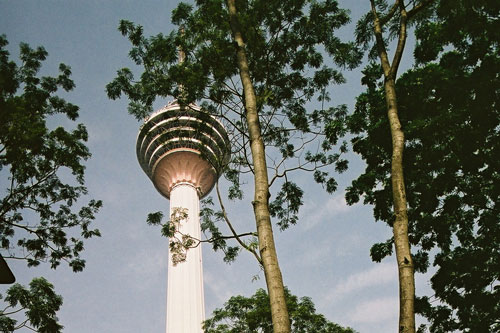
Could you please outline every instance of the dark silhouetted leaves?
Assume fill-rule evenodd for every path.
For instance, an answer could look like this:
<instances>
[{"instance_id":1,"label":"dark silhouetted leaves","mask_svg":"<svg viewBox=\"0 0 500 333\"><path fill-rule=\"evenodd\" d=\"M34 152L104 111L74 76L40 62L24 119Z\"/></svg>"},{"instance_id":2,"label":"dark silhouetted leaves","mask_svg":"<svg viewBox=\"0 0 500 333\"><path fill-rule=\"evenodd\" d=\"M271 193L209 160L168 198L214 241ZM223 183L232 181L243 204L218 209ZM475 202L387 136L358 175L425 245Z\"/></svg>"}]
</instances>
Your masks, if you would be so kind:
<instances>
[{"instance_id":1,"label":"dark silhouetted leaves","mask_svg":"<svg viewBox=\"0 0 500 333\"><path fill-rule=\"evenodd\" d=\"M494 332L499 330L500 292L495 286L500 282L500 223L500 158L500 114L498 106L500 99L500 68L499 27L500 7L496 1L437 1L431 19L420 21L416 26L417 44L415 54L418 66L403 74L396 82L401 121L406 137L404 167L408 204L409 230L416 270L424 273L431 264L437 269L430 280L434 293L433 298L423 297L417 299L417 311L430 320L430 332ZM389 127L384 115L385 110L378 73L374 68L367 68L363 82L369 89L357 99L356 110L350 120L349 129L356 135L352 140L355 151L362 155L367 164L366 172L353 182L346 195L347 201L352 204L363 198L364 202L375 205L374 212L375 218L391 224L393 217L391 200L390 165L391 144L387 134ZM389 242L373 245L372 258L377 261L392 253Z\"/></svg>"},{"instance_id":2,"label":"dark silhouetted leaves","mask_svg":"<svg viewBox=\"0 0 500 333\"><path fill-rule=\"evenodd\" d=\"M6 309L0 311L0 329L2 332L9 333L21 328L26 327L41 333L58 333L62 332L63 326L58 323L58 319L56 313L60 308L63 302L62 297L56 294L52 285L45 278L34 278L29 285L29 289L17 283L9 288L6 294L5 301L8 305ZM25 315L27 320L21 323L16 320L9 317L9 315L21 310Z\"/></svg>"},{"instance_id":3,"label":"dark silhouetted leaves","mask_svg":"<svg viewBox=\"0 0 500 333\"><path fill-rule=\"evenodd\" d=\"M4 48L7 44L6 36L0 36L0 169L4 169L2 195L0 202L0 249L4 258L25 260L28 266L36 266L43 262L48 262L51 268L57 268L63 260L76 272L84 269L85 261L79 257L84 248L83 240L100 235L99 230L91 228L91 224L102 205L101 201L91 199L85 207L78 200L88 192L84 184L84 163L91 155L84 143L89 139L85 126L79 123L72 131L59 126L50 130L46 123L51 115L60 114L73 121L78 117L78 107L55 95L60 88L67 92L74 88L70 68L62 63L59 67L59 75L55 77L37 76L47 52L41 47L34 49L23 42L20 46L21 65L9 60L9 54ZM41 278L32 280L29 290L19 285L15 285L7 291L6 301L13 307L18 305L25 309L27 321L18 325L30 325L40 332L60 332L62 327L58 324L55 314L62 302L61 298L53 293L52 285ZM0 316L1 331L10 332L16 326L15 321L8 317L8 311Z\"/></svg>"}]
</instances>

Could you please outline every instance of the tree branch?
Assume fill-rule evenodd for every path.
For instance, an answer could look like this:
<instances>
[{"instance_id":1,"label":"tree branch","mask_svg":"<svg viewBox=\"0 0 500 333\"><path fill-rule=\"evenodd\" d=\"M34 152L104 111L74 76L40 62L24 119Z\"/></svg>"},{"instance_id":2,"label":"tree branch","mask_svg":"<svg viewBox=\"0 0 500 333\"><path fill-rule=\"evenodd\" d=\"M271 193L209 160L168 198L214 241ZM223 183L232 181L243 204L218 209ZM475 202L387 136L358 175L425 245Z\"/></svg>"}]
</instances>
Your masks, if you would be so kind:
<instances>
[{"instance_id":1,"label":"tree branch","mask_svg":"<svg viewBox=\"0 0 500 333\"><path fill-rule=\"evenodd\" d=\"M389 73L389 78L395 80L404 49L407 37L407 21L408 19L406 10L402 2L400 5L400 12L401 16L400 21L400 28L396 50L394 55Z\"/></svg>"},{"instance_id":2,"label":"tree branch","mask_svg":"<svg viewBox=\"0 0 500 333\"><path fill-rule=\"evenodd\" d=\"M20 308L17 310L9 312L4 312L9 308L11 307L9 306L7 306L1 313L1 315L6 316L8 316L19 312L25 309L26 308Z\"/></svg>"},{"instance_id":3,"label":"tree branch","mask_svg":"<svg viewBox=\"0 0 500 333\"><path fill-rule=\"evenodd\" d=\"M386 15L380 19L380 23L381 27L383 26L393 17L397 10L400 4L400 0L396 0L394 4Z\"/></svg>"},{"instance_id":4,"label":"tree branch","mask_svg":"<svg viewBox=\"0 0 500 333\"><path fill-rule=\"evenodd\" d=\"M423 9L436 0L425 0L420 2L416 5L409 11L408 10L407 15L408 19L412 18L414 16Z\"/></svg>"},{"instance_id":5,"label":"tree branch","mask_svg":"<svg viewBox=\"0 0 500 333\"><path fill-rule=\"evenodd\" d=\"M259 263L261 265L263 264L261 259L260 257L254 249L252 249L240 239L240 235L237 234L228 217L223 203L218 184L218 180L216 183L216 189L217 195L221 209L223 213L223 216L225 221L232 233L234 237L242 247L251 253L252 253ZM255 233L251 233L249 234L255 235ZM248 235L248 233L246 234L242 234L244 235Z\"/></svg>"},{"instance_id":6,"label":"tree branch","mask_svg":"<svg viewBox=\"0 0 500 333\"><path fill-rule=\"evenodd\" d=\"M390 74L391 68L382 34L382 26L376 9L375 0L370 0L371 4L372 12L374 16L374 32L376 39L376 44L378 53L381 60L381 63L385 78L388 78Z\"/></svg>"},{"instance_id":7,"label":"tree branch","mask_svg":"<svg viewBox=\"0 0 500 333\"><path fill-rule=\"evenodd\" d=\"M0 211L0 216L2 216L12 209L12 208L16 206L26 198L33 190L52 176L56 174L56 173L60 166L56 166L48 172L36 182L20 191L17 191L17 184L15 189L13 188L14 176L12 178L11 185L11 189L9 194L6 198L2 200L6 205L2 204L2 208ZM13 203L7 204L11 198L18 194L22 196Z\"/></svg>"}]
</instances>

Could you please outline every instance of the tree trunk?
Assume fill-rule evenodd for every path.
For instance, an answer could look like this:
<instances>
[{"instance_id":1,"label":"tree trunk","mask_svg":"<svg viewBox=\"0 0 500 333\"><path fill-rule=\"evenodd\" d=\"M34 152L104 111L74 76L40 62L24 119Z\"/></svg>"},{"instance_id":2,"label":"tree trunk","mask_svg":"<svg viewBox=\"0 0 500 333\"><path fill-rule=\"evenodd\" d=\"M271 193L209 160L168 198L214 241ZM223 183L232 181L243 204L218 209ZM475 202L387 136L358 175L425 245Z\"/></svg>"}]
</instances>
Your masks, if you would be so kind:
<instances>
[{"instance_id":1,"label":"tree trunk","mask_svg":"<svg viewBox=\"0 0 500 333\"><path fill-rule=\"evenodd\" d=\"M399 295L400 301L399 324L398 333L415 333L415 317L414 308L415 292L414 269L408 234L408 227L407 204L404 179L403 167L404 135L398 115L398 109L395 85L396 75L404 49L407 35L406 31L408 14L402 1L396 0L389 14L383 19L386 23L393 14L399 10L400 16L400 27L397 46L392 63L390 63L382 35L382 23L376 10L375 1L371 0L371 4L374 21L374 30L377 48L384 75L384 85L387 113L390 125L392 144L391 181L392 185L393 205L395 217L393 228L394 240L399 277ZM431 1L425 1L415 6L410 15L413 15Z\"/></svg>"},{"instance_id":2,"label":"tree trunk","mask_svg":"<svg viewBox=\"0 0 500 333\"><path fill-rule=\"evenodd\" d=\"M390 125L393 149L392 153L391 176L393 199L393 205L395 217L393 228L394 241L399 274L399 288L400 306L399 333L415 333L415 327L414 302L415 294L414 271L413 261L411 255L408 233L407 201L406 199L403 168L404 134L399 121L394 79L387 79L384 84L388 114Z\"/></svg>"},{"instance_id":3,"label":"tree trunk","mask_svg":"<svg viewBox=\"0 0 500 333\"><path fill-rule=\"evenodd\" d=\"M253 161L255 185L255 192L253 204L258 236L260 252L270 300L273 328L275 333L290 333L290 322L285 297L284 287L275 247L271 222L268 203L269 191L267 169L264 144L261 135L255 92L250 76L244 43L238 20L235 0L227 0L230 22L234 40L237 45L237 60L244 93L245 108L251 146L251 152Z\"/></svg>"}]
</instances>

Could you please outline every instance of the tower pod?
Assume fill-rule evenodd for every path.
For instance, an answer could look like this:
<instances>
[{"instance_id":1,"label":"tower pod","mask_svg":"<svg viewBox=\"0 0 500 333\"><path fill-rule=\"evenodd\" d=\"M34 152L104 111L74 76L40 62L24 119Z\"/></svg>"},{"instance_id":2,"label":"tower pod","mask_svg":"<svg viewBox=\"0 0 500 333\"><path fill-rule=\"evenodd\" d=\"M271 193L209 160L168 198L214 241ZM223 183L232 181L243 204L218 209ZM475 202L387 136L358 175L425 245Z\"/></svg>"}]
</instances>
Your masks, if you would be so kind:
<instances>
[{"instance_id":1,"label":"tower pod","mask_svg":"<svg viewBox=\"0 0 500 333\"><path fill-rule=\"evenodd\" d=\"M188 183L194 185L201 199L207 195L213 187L224 166L229 162L230 154L230 142L226 131L221 123L213 116L202 110L197 106L193 105L181 107L177 102L173 101L147 118L138 135L136 151L139 162L142 168L151 180L159 192L166 197L170 199L170 192L175 185L181 183Z\"/></svg>"}]
</instances>

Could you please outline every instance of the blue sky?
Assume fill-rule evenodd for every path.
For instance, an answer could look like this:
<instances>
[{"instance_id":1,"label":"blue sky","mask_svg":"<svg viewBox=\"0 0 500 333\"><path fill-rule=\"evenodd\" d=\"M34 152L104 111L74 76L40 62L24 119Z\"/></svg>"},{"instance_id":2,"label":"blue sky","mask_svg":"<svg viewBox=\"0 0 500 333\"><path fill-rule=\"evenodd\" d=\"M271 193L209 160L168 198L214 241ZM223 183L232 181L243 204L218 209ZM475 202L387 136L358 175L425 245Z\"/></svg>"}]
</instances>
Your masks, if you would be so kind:
<instances>
[{"instance_id":1,"label":"blue sky","mask_svg":"<svg viewBox=\"0 0 500 333\"><path fill-rule=\"evenodd\" d=\"M126 113L127 100L109 101L104 86L115 77L116 69L133 66L128 57L129 43L116 29L121 18L143 25L146 35L170 32L170 13L178 1L84 0L0 0L0 34L7 34L12 59L17 59L19 42L28 42L32 47L43 45L50 54L42 69L42 74L55 75L60 62L71 66L77 89L62 96L80 107L80 121L86 125L90 136L88 144L93 156L87 163L86 182L91 198L103 199L104 205L95 222L103 237L87 241L84 256L87 262L86 269L76 275L63 265L54 271L45 265L35 268L27 268L21 263L10 263L19 283L26 284L35 276L45 276L55 285L56 291L64 297L64 305L58 316L68 332L163 332L165 324L167 240L160 235L159 229L145 225L145 218L149 212L168 209L168 201L158 194L138 164L135 154L135 141L140 123ZM371 263L369 249L373 243L386 240L392 231L381 223L375 223L370 208L361 204L349 207L343 198L345 187L363 170L363 164L358 157L352 155L349 171L338 178L339 190L331 196L312 182L310 175L297 174L296 180L306 191L298 225L282 232L275 228L277 249L285 284L298 296L311 296L319 311L330 320L365 333L397 330L398 306L397 270L394 258L385 259L381 264ZM206 311L208 315L234 294L252 295L256 289L265 287L264 277L253 257L244 253L229 266L222 261L222 256L206 246L203 250ZM230 217L242 232L255 229L250 201L252 196L251 185L242 203L226 202ZM355 96L361 92L360 71L346 72L347 83L331 91L332 104L348 103L352 108ZM341 6L350 8L354 15L354 23L341 31L344 38L350 38L356 17L368 10L368 0L340 1ZM426 281L420 275L417 279L417 289L428 290ZM0 173L1 189L5 188L6 174ZM169 101L157 101L157 108ZM60 120L64 125L75 126L68 121ZM1 294L9 286L0 286ZM252 281L256 274L260 279Z\"/></svg>"}]
</instances>

